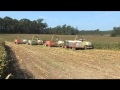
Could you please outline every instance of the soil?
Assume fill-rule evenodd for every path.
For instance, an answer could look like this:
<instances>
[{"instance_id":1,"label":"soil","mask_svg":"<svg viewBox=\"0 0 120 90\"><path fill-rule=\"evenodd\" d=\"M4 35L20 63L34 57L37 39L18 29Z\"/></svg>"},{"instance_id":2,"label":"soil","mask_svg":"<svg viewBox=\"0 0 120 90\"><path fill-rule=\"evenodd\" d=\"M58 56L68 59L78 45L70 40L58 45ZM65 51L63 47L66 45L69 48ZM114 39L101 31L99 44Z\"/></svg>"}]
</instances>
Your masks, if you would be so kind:
<instances>
[{"instance_id":1,"label":"soil","mask_svg":"<svg viewBox=\"0 0 120 90\"><path fill-rule=\"evenodd\" d=\"M6 40L6 45L9 49L10 50L9 55L11 56L10 60L14 61L11 64L12 69L11 72L13 78L34 79L119 79L120 77L120 51L108 50L99 50L93 49L81 50L77 50L67 49L60 47L46 47L42 45L35 45L19 44L17 45L12 42L7 42Z\"/></svg>"}]
</instances>

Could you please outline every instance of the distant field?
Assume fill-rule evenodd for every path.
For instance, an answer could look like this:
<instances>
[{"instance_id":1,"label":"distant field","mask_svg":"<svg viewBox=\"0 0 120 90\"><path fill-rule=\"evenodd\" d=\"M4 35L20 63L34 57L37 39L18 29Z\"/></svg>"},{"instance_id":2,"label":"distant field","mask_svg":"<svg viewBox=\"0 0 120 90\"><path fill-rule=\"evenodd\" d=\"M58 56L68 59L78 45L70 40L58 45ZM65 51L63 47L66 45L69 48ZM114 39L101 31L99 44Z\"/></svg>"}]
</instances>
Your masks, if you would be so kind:
<instances>
[{"instance_id":1,"label":"distant field","mask_svg":"<svg viewBox=\"0 0 120 90\"><path fill-rule=\"evenodd\" d=\"M114 37L104 36L90 35L88 36L80 36L78 37L82 37L89 41L91 41L96 49L113 49L117 50L120 49L120 37ZM27 39L32 39L33 36L37 36L44 40L51 40L51 38L53 35L41 34L0 34L0 38L3 38L4 40L13 42L16 37L17 39L18 35L19 35ZM56 36L57 36L63 39L64 40L70 40L68 39L73 40L74 40L75 36L76 35L55 35Z\"/></svg>"}]
</instances>

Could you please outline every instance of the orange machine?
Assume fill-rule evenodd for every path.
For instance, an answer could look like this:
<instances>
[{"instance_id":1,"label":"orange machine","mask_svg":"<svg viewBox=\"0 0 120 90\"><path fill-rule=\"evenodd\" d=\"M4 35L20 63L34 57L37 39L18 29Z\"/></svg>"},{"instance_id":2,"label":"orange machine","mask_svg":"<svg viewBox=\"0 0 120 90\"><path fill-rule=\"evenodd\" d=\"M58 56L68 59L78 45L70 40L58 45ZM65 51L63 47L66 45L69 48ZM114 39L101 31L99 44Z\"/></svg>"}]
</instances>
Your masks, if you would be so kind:
<instances>
[{"instance_id":1,"label":"orange machine","mask_svg":"<svg viewBox=\"0 0 120 90\"><path fill-rule=\"evenodd\" d=\"M49 47L56 46L57 46L57 43L53 41L54 36L53 35L50 41L46 41L44 45L47 46L51 46Z\"/></svg>"},{"instance_id":2,"label":"orange machine","mask_svg":"<svg viewBox=\"0 0 120 90\"><path fill-rule=\"evenodd\" d=\"M52 41L46 41L45 44L45 46L51 46L49 47L53 46L57 46L57 43L56 43Z\"/></svg>"}]
</instances>

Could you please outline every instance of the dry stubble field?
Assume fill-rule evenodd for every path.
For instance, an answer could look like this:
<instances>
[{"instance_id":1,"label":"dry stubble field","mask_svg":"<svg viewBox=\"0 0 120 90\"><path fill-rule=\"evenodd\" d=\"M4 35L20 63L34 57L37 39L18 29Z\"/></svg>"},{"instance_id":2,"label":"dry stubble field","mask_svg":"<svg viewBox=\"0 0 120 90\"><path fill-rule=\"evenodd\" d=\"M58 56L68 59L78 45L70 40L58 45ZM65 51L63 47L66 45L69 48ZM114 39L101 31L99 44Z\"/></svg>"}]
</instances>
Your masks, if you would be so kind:
<instances>
[{"instance_id":1,"label":"dry stubble field","mask_svg":"<svg viewBox=\"0 0 120 90\"><path fill-rule=\"evenodd\" d=\"M75 50L61 48L55 47L46 47L42 45L36 45L32 46L25 44L21 44L17 45L12 42L10 42L6 41L6 45L11 48L12 52L14 52L15 55L14 55L13 59L17 60L19 65L21 69L26 70L32 74L34 79L119 79L120 77L120 51L110 50L99 50L95 49L85 50L79 50L73 51Z\"/></svg>"}]
</instances>

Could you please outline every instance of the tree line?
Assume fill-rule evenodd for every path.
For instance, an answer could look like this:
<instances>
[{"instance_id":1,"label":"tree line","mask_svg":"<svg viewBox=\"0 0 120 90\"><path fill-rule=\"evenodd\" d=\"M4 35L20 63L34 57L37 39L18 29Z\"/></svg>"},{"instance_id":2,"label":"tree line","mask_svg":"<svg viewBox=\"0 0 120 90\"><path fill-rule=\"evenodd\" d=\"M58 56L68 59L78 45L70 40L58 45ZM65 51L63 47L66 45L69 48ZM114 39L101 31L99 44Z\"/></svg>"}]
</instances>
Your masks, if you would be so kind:
<instances>
[{"instance_id":1,"label":"tree line","mask_svg":"<svg viewBox=\"0 0 120 90\"><path fill-rule=\"evenodd\" d=\"M112 37L119 36L120 36L120 27L114 27L112 32L111 35Z\"/></svg>"},{"instance_id":2,"label":"tree line","mask_svg":"<svg viewBox=\"0 0 120 90\"><path fill-rule=\"evenodd\" d=\"M30 34L31 33L41 33L43 29L44 31L47 26L47 23L43 23L43 20L45 19L39 19L31 21L32 20L27 19L23 19L19 20L10 18L10 17L7 16L3 18L0 18L0 33L22 33L20 34L25 33L26 35L26 33Z\"/></svg>"},{"instance_id":3,"label":"tree line","mask_svg":"<svg viewBox=\"0 0 120 90\"><path fill-rule=\"evenodd\" d=\"M19 33L22 34L52 34L67 35L77 35L75 34L84 35L108 35L108 34L112 36L120 35L120 27L114 27L113 30L104 31L98 30L100 29L94 30L78 30L78 29L73 27L69 25L63 24L65 25L59 25L53 28L47 26L49 25L45 22L42 22L45 20L42 18L35 20L32 21L28 19L24 18L19 20L11 18L12 17L5 16L7 17L1 18L0 19L0 33L15 34Z\"/></svg>"}]
</instances>

